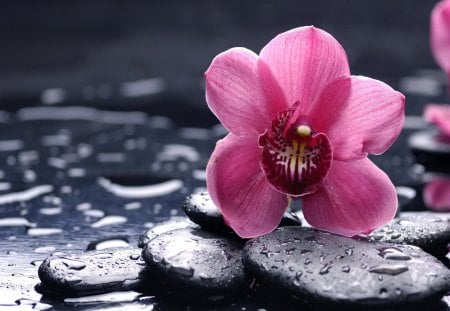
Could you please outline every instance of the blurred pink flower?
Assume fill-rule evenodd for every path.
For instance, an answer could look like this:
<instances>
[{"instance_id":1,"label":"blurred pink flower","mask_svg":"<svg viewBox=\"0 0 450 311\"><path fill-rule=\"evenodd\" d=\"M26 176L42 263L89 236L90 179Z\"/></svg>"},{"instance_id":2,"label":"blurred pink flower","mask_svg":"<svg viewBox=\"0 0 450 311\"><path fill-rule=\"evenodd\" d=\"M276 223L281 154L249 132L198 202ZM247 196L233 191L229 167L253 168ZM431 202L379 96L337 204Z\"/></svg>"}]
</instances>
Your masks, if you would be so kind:
<instances>
[{"instance_id":1,"label":"blurred pink flower","mask_svg":"<svg viewBox=\"0 0 450 311\"><path fill-rule=\"evenodd\" d=\"M431 49L433 54L436 61L439 65L445 72L450 79L450 72L450 0L443 0L436 4L432 12L431 17L430 33L431 43Z\"/></svg>"},{"instance_id":2,"label":"blurred pink flower","mask_svg":"<svg viewBox=\"0 0 450 311\"><path fill-rule=\"evenodd\" d=\"M436 211L450 211L450 178L439 177L432 180L424 186L423 194L425 205L429 208Z\"/></svg>"},{"instance_id":3,"label":"blurred pink flower","mask_svg":"<svg viewBox=\"0 0 450 311\"><path fill-rule=\"evenodd\" d=\"M397 139L404 121L404 96L380 81L358 76L351 76L346 53L340 44L329 34L322 30L312 27L300 27L278 35L264 47L258 55L245 48L233 48L216 56L206 73L206 99L210 108L230 133L218 142L207 166L207 186L214 203L219 207L226 222L241 237L254 237L268 233L276 228L291 199L301 198L305 218L313 227L346 236L367 233L391 220L396 212L397 204L396 191L388 176L367 158L367 154L381 154Z\"/></svg>"},{"instance_id":4,"label":"blurred pink flower","mask_svg":"<svg viewBox=\"0 0 450 311\"><path fill-rule=\"evenodd\" d=\"M424 116L425 120L436 125L444 135L450 137L450 105L436 104L429 104L425 106L424 112Z\"/></svg>"}]
</instances>

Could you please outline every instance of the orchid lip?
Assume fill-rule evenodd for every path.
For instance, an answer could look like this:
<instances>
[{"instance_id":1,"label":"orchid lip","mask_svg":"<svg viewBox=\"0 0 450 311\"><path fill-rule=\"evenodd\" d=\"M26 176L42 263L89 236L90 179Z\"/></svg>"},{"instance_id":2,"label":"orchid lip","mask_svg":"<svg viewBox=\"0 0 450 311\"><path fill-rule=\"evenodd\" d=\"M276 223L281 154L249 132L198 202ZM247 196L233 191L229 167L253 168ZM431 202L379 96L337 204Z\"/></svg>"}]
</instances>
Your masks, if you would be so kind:
<instances>
[{"instance_id":1,"label":"orchid lip","mask_svg":"<svg viewBox=\"0 0 450 311\"><path fill-rule=\"evenodd\" d=\"M323 133L315 133L311 126L305 121L305 117L300 117L295 121L291 123L290 120L294 114L294 110L288 110L280 112L272 123L272 131L267 131L259 137L259 144L262 149L261 166L270 184L278 191L295 198L315 192L321 186L325 179L331 166L332 156L331 146L328 137Z\"/></svg>"}]
</instances>

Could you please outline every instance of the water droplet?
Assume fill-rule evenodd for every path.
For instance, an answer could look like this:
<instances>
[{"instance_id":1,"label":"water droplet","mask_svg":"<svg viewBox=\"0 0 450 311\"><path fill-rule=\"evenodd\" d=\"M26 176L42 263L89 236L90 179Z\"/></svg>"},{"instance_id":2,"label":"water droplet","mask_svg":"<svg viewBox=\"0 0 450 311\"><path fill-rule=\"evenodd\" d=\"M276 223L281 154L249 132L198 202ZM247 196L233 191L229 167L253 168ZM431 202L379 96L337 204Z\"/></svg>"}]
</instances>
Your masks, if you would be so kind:
<instances>
[{"instance_id":1,"label":"water droplet","mask_svg":"<svg viewBox=\"0 0 450 311\"><path fill-rule=\"evenodd\" d=\"M96 218L101 218L105 216L105 212L103 210L97 209L86 209L88 210L84 210L83 213L86 216Z\"/></svg>"},{"instance_id":2,"label":"water droplet","mask_svg":"<svg viewBox=\"0 0 450 311\"><path fill-rule=\"evenodd\" d=\"M309 258L305 260L304 264L307 265L312 263L312 262Z\"/></svg>"},{"instance_id":3,"label":"water droplet","mask_svg":"<svg viewBox=\"0 0 450 311\"><path fill-rule=\"evenodd\" d=\"M61 233L64 231L60 228L31 228L27 230L27 234L31 236L43 236L57 234Z\"/></svg>"},{"instance_id":4,"label":"water droplet","mask_svg":"<svg viewBox=\"0 0 450 311\"><path fill-rule=\"evenodd\" d=\"M381 274L392 275L396 275L400 274L409 270L408 266L398 264L396 265L381 264L370 268L369 272Z\"/></svg>"},{"instance_id":5,"label":"water droplet","mask_svg":"<svg viewBox=\"0 0 450 311\"><path fill-rule=\"evenodd\" d=\"M319 274L322 275L327 274L332 267L331 265L325 265L320 269Z\"/></svg>"},{"instance_id":6,"label":"water droplet","mask_svg":"<svg viewBox=\"0 0 450 311\"><path fill-rule=\"evenodd\" d=\"M385 297L387 294L387 289L383 288L382 287L379 291L380 296Z\"/></svg>"},{"instance_id":7,"label":"water droplet","mask_svg":"<svg viewBox=\"0 0 450 311\"><path fill-rule=\"evenodd\" d=\"M85 268L87 263L80 261L66 258L62 258L61 261L64 265L70 269L75 270L81 270Z\"/></svg>"},{"instance_id":8,"label":"water droplet","mask_svg":"<svg viewBox=\"0 0 450 311\"><path fill-rule=\"evenodd\" d=\"M413 226L416 224L412 221L407 219L400 219L396 222L400 225L403 226Z\"/></svg>"},{"instance_id":9,"label":"water droplet","mask_svg":"<svg viewBox=\"0 0 450 311\"><path fill-rule=\"evenodd\" d=\"M132 254L131 256L130 254L130 259L134 260L138 260L140 257L140 255L138 254Z\"/></svg>"},{"instance_id":10,"label":"water droplet","mask_svg":"<svg viewBox=\"0 0 450 311\"><path fill-rule=\"evenodd\" d=\"M402 236L401 233L397 232L395 232L391 235L391 239L397 239L401 237Z\"/></svg>"},{"instance_id":11,"label":"water droplet","mask_svg":"<svg viewBox=\"0 0 450 311\"><path fill-rule=\"evenodd\" d=\"M350 266L343 266L341 269L342 272L349 273L351 269Z\"/></svg>"},{"instance_id":12,"label":"water droplet","mask_svg":"<svg viewBox=\"0 0 450 311\"><path fill-rule=\"evenodd\" d=\"M349 249L345 250L345 253L349 256L353 255L353 249Z\"/></svg>"},{"instance_id":13,"label":"water droplet","mask_svg":"<svg viewBox=\"0 0 450 311\"><path fill-rule=\"evenodd\" d=\"M395 260L411 260L411 257L408 255L402 252L400 249L392 247L387 247L389 248L383 248L379 249L379 254L382 258L386 259Z\"/></svg>"},{"instance_id":14,"label":"water droplet","mask_svg":"<svg viewBox=\"0 0 450 311\"><path fill-rule=\"evenodd\" d=\"M122 224L127 222L127 217L116 215L109 215L92 224L91 225L92 228L98 228L106 226L117 225ZM88 210L89 211L84 211L86 212L90 211Z\"/></svg>"}]
</instances>

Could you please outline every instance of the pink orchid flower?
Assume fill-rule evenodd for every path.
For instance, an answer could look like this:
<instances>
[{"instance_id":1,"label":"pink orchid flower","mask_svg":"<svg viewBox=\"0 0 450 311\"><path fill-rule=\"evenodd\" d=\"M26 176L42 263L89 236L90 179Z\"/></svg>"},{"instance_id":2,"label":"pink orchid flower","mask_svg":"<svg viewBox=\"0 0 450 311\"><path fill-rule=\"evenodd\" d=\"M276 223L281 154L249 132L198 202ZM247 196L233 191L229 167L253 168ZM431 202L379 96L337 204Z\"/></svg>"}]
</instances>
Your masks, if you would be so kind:
<instances>
[{"instance_id":1,"label":"pink orchid flower","mask_svg":"<svg viewBox=\"0 0 450 311\"><path fill-rule=\"evenodd\" d=\"M450 178L439 177L432 180L424 186L423 194L425 205L429 208L435 211L442 212L446 211L450 211Z\"/></svg>"},{"instance_id":2,"label":"pink orchid flower","mask_svg":"<svg viewBox=\"0 0 450 311\"><path fill-rule=\"evenodd\" d=\"M436 61L439 65L446 73L450 80L450 0L443 0L435 5L431 15L430 35L431 41L431 49L433 54Z\"/></svg>"},{"instance_id":3,"label":"pink orchid flower","mask_svg":"<svg viewBox=\"0 0 450 311\"><path fill-rule=\"evenodd\" d=\"M424 116L425 120L436 125L443 134L450 137L450 105L436 104L429 104L425 106L424 112Z\"/></svg>"},{"instance_id":4,"label":"pink orchid flower","mask_svg":"<svg viewBox=\"0 0 450 311\"><path fill-rule=\"evenodd\" d=\"M388 176L367 158L367 154L380 154L390 146L400 133L404 120L404 96L380 81L351 75L345 51L331 35L315 27L300 27L278 35L263 48L259 56L246 48L233 48L216 56L206 73L206 99L209 107L230 133L217 143L207 167L207 185L211 198L221 211L225 221L240 237L249 238L269 233L276 228L292 198L302 200L304 216L311 225L319 229L346 236L369 232L391 220L396 212L397 204L396 191Z\"/></svg>"}]
</instances>

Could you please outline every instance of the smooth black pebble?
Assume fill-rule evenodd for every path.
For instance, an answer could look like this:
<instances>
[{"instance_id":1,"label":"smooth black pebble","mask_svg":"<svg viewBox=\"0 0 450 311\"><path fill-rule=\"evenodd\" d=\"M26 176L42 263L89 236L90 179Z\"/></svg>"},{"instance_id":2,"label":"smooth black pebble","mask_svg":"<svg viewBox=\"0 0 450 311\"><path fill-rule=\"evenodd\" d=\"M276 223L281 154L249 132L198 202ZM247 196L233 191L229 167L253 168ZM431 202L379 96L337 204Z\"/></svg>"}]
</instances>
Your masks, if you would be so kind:
<instances>
[{"instance_id":1,"label":"smooth black pebble","mask_svg":"<svg viewBox=\"0 0 450 311\"><path fill-rule=\"evenodd\" d=\"M169 220L159 223L153 227L145 230L139 237L138 242L138 247L142 248L146 246L149 241L162 233L178 229L185 228L198 228L198 225L192 222L189 218L185 217L174 217Z\"/></svg>"},{"instance_id":2,"label":"smooth black pebble","mask_svg":"<svg viewBox=\"0 0 450 311\"><path fill-rule=\"evenodd\" d=\"M445 136L436 130L427 130L425 131L420 131L413 134L409 137L408 143L411 150L416 159L417 162L425 166L427 170L432 171L450 172L450 138Z\"/></svg>"},{"instance_id":3,"label":"smooth black pebble","mask_svg":"<svg viewBox=\"0 0 450 311\"><path fill-rule=\"evenodd\" d=\"M51 256L44 260L39 268L38 273L43 286L48 292L65 296L79 296L94 293L104 293L112 291L116 291L137 289L145 283L145 263L141 256L141 249L135 248L112 248L103 250L89 251L79 254L73 254L65 256Z\"/></svg>"},{"instance_id":4,"label":"smooth black pebble","mask_svg":"<svg viewBox=\"0 0 450 311\"><path fill-rule=\"evenodd\" d=\"M438 260L415 246L403 245L395 245L343 237L303 227L282 227L270 234L248 241L243 251L243 260L245 267L255 275L260 282L275 292L277 289L288 293L292 296L314 305L326 306L338 304L350 306L372 306L377 307L410 304L427 300L439 299L450 290L450 271Z\"/></svg>"},{"instance_id":5,"label":"smooth black pebble","mask_svg":"<svg viewBox=\"0 0 450 311\"><path fill-rule=\"evenodd\" d=\"M195 223L201 226L202 229L213 232L225 233L232 232L232 229L226 225L220 212L216 205L215 205L206 189L201 190L193 193L186 198L183 205L183 209L188 217ZM295 226L293 225L301 226L302 223L299 217L294 213L290 211L286 211L284 214L279 226Z\"/></svg>"},{"instance_id":6,"label":"smooth black pebble","mask_svg":"<svg viewBox=\"0 0 450 311\"><path fill-rule=\"evenodd\" d=\"M237 239L227 238L220 235L193 228L184 228L163 233L149 241L143 252L143 256L152 274L161 281L165 289L184 297L191 297L195 300L221 300L239 294L245 293L249 285L249 279L246 274L242 262L242 252L243 242Z\"/></svg>"},{"instance_id":7,"label":"smooth black pebble","mask_svg":"<svg viewBox=\"0 0 450 311\"><path fill-rule=\"evenodd\" d=\"M372 232L368 237L371 240L390 243L401 244L409 244L418 246L429 253L440 258L446 255L449 252L447 246L450 242L450 213L416 212L404 212L399 215L401 216L396 218L386 225Z\"/></svg>"}]
</instances>

